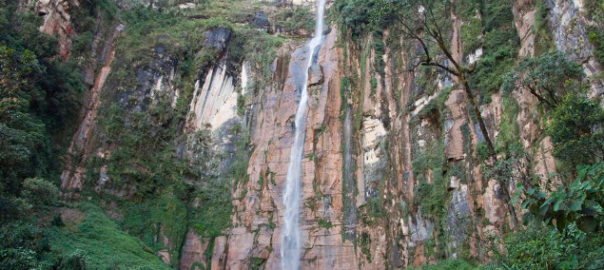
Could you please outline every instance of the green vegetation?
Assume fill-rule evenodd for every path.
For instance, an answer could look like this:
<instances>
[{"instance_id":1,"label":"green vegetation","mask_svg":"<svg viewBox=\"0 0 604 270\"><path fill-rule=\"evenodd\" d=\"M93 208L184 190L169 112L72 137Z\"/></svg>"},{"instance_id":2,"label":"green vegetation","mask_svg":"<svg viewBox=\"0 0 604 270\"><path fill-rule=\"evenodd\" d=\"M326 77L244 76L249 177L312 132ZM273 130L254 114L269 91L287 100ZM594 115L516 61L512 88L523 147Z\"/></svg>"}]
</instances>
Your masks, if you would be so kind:
<instances>
[{"instance_id":1,"label":"green vegetation","mask_svg":"<svg viewBox=\"0 0 604 270\"><path fill-rule=\"evenodd\" d=\"M439 219L446 210L446 202L448 197L447 186L447 182L444 178L444 168L445 162L444 147L439 137L428 143L424 150L415 154L412 163L414 178L417 179L418 184L415 191L416 195L416 200L415 205L418 205L423 214L435 219ZM432 179L427 179L428 173Z\"/></svg>"},{"instance_id":2,"label":"green vegetation","mask_svg":"<svg viewBox=\"0 0 604 270\"><path fill-rule=\"evenodd\" d=\"M523 59L514 69L504 76L502 88L504 95L512 91L519 85L526 87L532 95L536 97L546 108L551 109L556 107L559 103L561 98L568 93L576 92L581 90L582 80L584 76L582 68L579 64L569 61L563 53L556 51L552 51L533 58L531 57Z\"/></svg>"},{"instance_id":3,"label":"green vegetation","mask_svg":"<svg viewBox=\"0 0 604 270\"><path fill-rule=\"evenodd\" d=\"M336 20L341 29L349 32L352 40L357 40L361 37L378 29L374 21L378 19L374 17L377 9L381 8L382 0L336 0L333 7L336 18ZM386 24L381 25L387 25L387 21L382 21Z\"/></svg>"},{"instance_id":4,"label":"green vegetation","mask_svg":"<svg viewBox=\"0 0 604 270\"><path fill-rule=\"evenodd\" d=\"M604 63L604 36L602 27L604 22L604 1L600 0L586 0L584 4L585 6L585 10L587 13L587 17L594 21L596 24L589 25L587 29L588 31L588 38L589 40L595 48L594 54L596 58L601 64Z\"/></svg>"},{"instance_id":5,"label":"green vegetation","mask_svg":"<svg viewBox=\"0 0 604 270\"><path fill-rule=\"evenodd\" d=\"M103 214L102 210L96 206L85 202L78 207L85 216L81 222L76 228L62 227L53 227L48 230L46 236L51 251L43 257L50 261L42 263L66 264L73 264L74 257L85 262L86 268L58 268L62 269L170 269L146 246L138 239L123 231L116 224ZM57 258L63 258L58 262L53 262Z\"/></svg>"},{"instance_id":6,"label":"green vegetation","mask_svg":"<svg viewBox=\"0 0 604 270\"><path fill-rule=\"evenodd\" d=\"M604 158L604 116L604 109L598 103L580 95L574 94L568 94L562 98L561 102L553 111L551 115L551 120L546 132L551 137L554 144L553 155L573 167L582 164L590 164Z\"/></svg>"},{"instance_id":7,"label":"green vegetation","mask_svg":"<svg viewBox=\"0 0 604 270\"><path fill-rule=\"evenodd\" d=\"M535 9L534 20L533 29L535 44L535 54L538 55L555 49L555 45L553 41L553 34L550 29L547 22L550 12L545 2L543 1L535 1Z\"/></svg>"},{"instance_id":8,"label":"green vegetation","mask_svg":"<svg viewBox=\"0 0 604 270\"><path fill-rule=\"evenodd\" d=\"M235 23L234 17L190 19L182 12L166 6L156 10L147 8L119 9L110 1L84 1L73 13L75 34L73 38L72 59L59 61L56 40L38 32L39 17L26 13L19 13L15 5L2 2L0 10L0 135L0 233L4 241L0 246L0 268L21 269L168 269L156 256L158 250L169 250L173 263L177 263L186 228L193 228L200 236L212 238L222 234L230 224L232 184L247 179L246 171L249 154L248 137L242 127L236 126L231 132L236 138L236 152L229 158L231 165L226 174L218 175L215 160L227 159L211 152L208 143L209 135L203 131L187 136L182 131L193 90L193 83L205 65L213 64L218 52L202 47L203 31L219 27L229 28L233 33L228 53L233 63L238 64L245 59L264 74L268 74L276 48L284 39ZM79 207L86 217L76 227L64 225L57 213L57 206L74 207L57 201L61 157L73 131L73 120L78 116L81 94L85 89L80 73L91 56L90 46L96 31L110 34L118 20L126 25L117 46L117 57L103 94L97 125L98 144L93 147L111 148L111 154L103 157L91 155L83 179L83 197L90 199L90 203ZM179 59L173 85L183 91L175 103L169 95L159 94L154 101L134 109L137 101L132 90L137 88L136 71L156 65L158 45L166 58ZM205 4L209 13L230 9L216 1ZM126 105L115 101L115 95L130 95ZM103 205L115 220L111 221L94 204ZM185 144L191 152L191 156L179 154L177 150ZM109 180L98 190L93 190L101 176ZM106 42L101 35L99 43Z\"/></svg>"},{"instance_id":9,"label":"green vegetation","mask_svg":"<svg viewBox=\"0 0 604 270\"><path fill-rule=\"evenodd\" d=\"M450 260L440 261L433 265L428 265L418 269L425 270L476 270L481 268L474 266L471 264L465 261L457 259L452 259ZM411 270L417 269L415 268L408 268Z\"/></svg>"},{"instance_id":10,"label":"green vegetation","mask_svg":"<svg viewBox=\"0 0 604 270\"><path fill-rule=\"evenodd\" d=\"M52 136L53 132L60 136L68 128L73 115L77 115L80 96L84 89L80 76L70 63L62 63L53 57L57 52L57 45L54 39L38 32L37 26L39 21L31 14L22 14L16 11L16 6L3 3L0 9L0 44L0 137L0 176L3 195L18 195L23 178L31 177L56 178L56 155L61 152L61 147L57 143L63 142L64 138Z\"/></svg>"},{"instance_id":11,"label":"green vegetation","mask_svg":"<svg viewBox=\"0 0 604 270\"><path fill-rule=\"evenodd\" d=\"M483 49L483 54L474 67L475 71L470 74L470 85L472 89L480 90L481 102L486 103L490 103L490 95L498 91L503 81L503 75L509 71L514 65L520 43L519 38L513 23L512 4L512 0L505 0L501 1L483 1L479 11L481 15L482 25L482 34L481 45Z\"/></svg>"},{"instance_id":12,"label":"green vegetation","mask_svg":"<svg viewBox=\"0 0 604 270\"><path fill-rule=\"evenodd\" d=\"M285 8L277 13L275 17L277 25L281 27L281 30L287 33L292 33L301 30L311 33L314 28L315 19L313 13L308 6L304 5L296 5L289 7Z\"/></svg>"},{"instance_id":13,"label":"green vegetation","mask_svg":"<svg viewBox=\"0 0 604 270\"><path fill-rule=\"evenodd\" d=\"M41 254L48 251L48 242L44 237L44 228L55 215L48 210L57 206L60 163L57 157L63 153L64 145L71 132L71 123L79 108L79 101L84 88L77 69L69 62L62 62L54 56L58 53L56 40L39 32L38 28L40 21L34 14L18 12L18 4L13 1L0 1L0 240L0 263L3 269L32 269L38 266Z\"/></svg>"},{"instance_id":14,"label":"green vegetation","mask_svg":"<svg viewBox=\"0 0 604 270\"><path fill-rule=\"evenodd\" d=\"M530 220L531 216L543 221L547 224L557 227L560 232L564 232L569 225L576 225L581 230L587 233L593 233L597 231L601 231L604 224L604 163L598 163L591 166L581 166L578 170L578 177L570 184L561 186L555 191L549 194L534 188L530 188L524 192L527 197L523 203L523 207L528 209L527 215L525 220Z\"/></svg>"},{"instance_id":15,"label":"green vegetation","mask_svg":"<svg viewBox=\"0 0 604 270\"><path fill-rule=\"evenodd\" d=\"M333 226L333 224L329 221L325 219L320 219L317 221L317 225L318 224L320 228L331 229Z\"/></svg>"},{"instance_id":16,"label":"green vegetation","mask_svg":"<svg viewBox=\"0 0 604 270\"><path fill-rule=\"evenodd\" d=\"M80 7L71 9L74 35L70 59L58 57L57 39L39 33L40 16L26 12L14 1L0 0L0 240L0 269L170 269L177 266L180 249L189 228L210 241L205 257L211 253L214 238L225 234L231 224L233 188L248 182L247 167L252 146L244 126L233 125L229 133L234 139L232 153L214 153L208 130L189 133L186 120L195 82L220 59L227 59L230 75L237 75L241 63L248 60L254 74L262 74L237 101L237 112L241 117L260 89L267 86L273 74L272 63L286 38L311 31L314 17L308 6L294 6L266 11L276 27L267 32L247 24L265 2L201 0L196 8L181 10L173 5L184 1L154 1L156 8L142 7L138 1L123 0L123 4L134 8L119 8L110 0L80 1ZM350 46L343 53L352 53L361 73L354 70L341 78L341 117L352 111L353 137L359 135L364 115L359 82L367 83L373 100L386 79L383 55L389 50L421 57L414 62L392 55L394 73L416 67L413 95L434 95L438 89L435 82L444 72L460 81L475 112L469 118L482 124L479 105L490 102L491 94L502 91L502 111L494 147L489 140L475 147L486 177L507 186L519 170L530 171L534 164L519 138L518 116L521 108L511 93L521 86L527 88L543 105L530 117L545 126L543 137L551 137L560 185L554 190L543 190L540 176L522 175L523 186L517 188L528 227L498 241L506 250L493 249L494 261L485 269L602 269L604 265L604 128L604 112L599 101L587 98L581 66L553 48L547 22L549 11L543 1L533 1L536 8L534 29L537 57L517 60L519 40L513 24L512 0L449 1L335 0L332 7L334 19ZM470 157L468 163L446 160L443 131L438 128L425 133L426 147L412 146L412 172L415 180L415 202L401 202L402 219L419 210L436 225L424 247L427 259L446 259L448 237L445 231L449 200L448 179L453 176L470 185L466 170L475 165ZM117 44L117 56L103 94L91 148L105 151L87 156L81 204L59 201L59 175L63 167L61 161L79 115L80 101L87 86L81 81L84 67L95 71L102 60L89 67L92 57L100 56L91 47L100 47L118 22L127 25ZM391 195L385 186L393 179L388 168L376 188L379 192L358 209L354 209L355 179L343 186L345 219L355 210L364 226L387 226ZM585 12L592 22L587 27L589 41L595 46L595 58L604 64L603 0L584 0ZM140 71L166 76L175 68L171 85L179 90L178 98L159 93L151 99L141 92ZM453 87L445 88L411 120L425 119L439 128L448 112L444 105ZM461 18L462 61L457 62L449 55L452 14ZM232 33L226 50L204 46L204 31L226 28ZM472 263L459 260L446 260L422 269L477 269ZM370 233L361 231L354 242L369 261L372 257ZM473 157L470 133L473 127L462 125L464 154ZM320 201L328 199L313 182L314 197L304 203L314 212ZM274 171L260 174L259 186L276 186ZM484 55L474 64L466 63L465 57L482 47ZM262 270L267 260L251 257L248 268ZM169 251L173 265L166 265L157 257L157 251ZM317 219L318 228L332 229L332 221L325 218ZM393 95L399 103L402 87L394 82ZM277 227L270 212L266 226L273 230ZM316 139L327 131L324 125L314 130ZM467 257L466 247L460 247L462 259ZM420 12L416 3L423 3L428 8ZM315 152L305 157L317 162ZM352 153L360 148L353 139Z\"/></svg>"},{"instance_id":17,"label":"green vegetation","mask_svg":"<svg viewBox=\"0 0 604 270\"><path fill-rule=\"evenodd\" d=\"M554 269L602 269L604 266L604 239L601 234L597 235L589 235L578 230L573 226L569 226L563 234L555 229L537 224L532 224L526 229L510 235L504 240L506 253L498 253L493 263L483 268L489 270L510 269L514 270L529 269L545 270Z\"/></svg>"},{"instance_id":18,"label":"green vegetation","mask_svg":"<svg viewBox=\"0 0 604 270\"><path fill-rule=\"evenodd\" d=\"M505 242L507 252L495 261L492 269L597 269L604 253L598 245L602 240L601 201L601 184L595 174L602 165L592 165L603 160L603 111L598 100L590 100L584 97L585 83L581 65L568 60L562 53L554 51L551 32L547 24L549 11L544 1L533 1L525 4L536 9L534 28L536 57L517 61L520 40L513 23L512 1L482 1L462 0L451 3L447 1L369 1L339 0L334 3L336 21L348 40L355 41L360 53L368 49L366 43L380 33L386 24L391 34L399 35L401 30L416 42L406 52L419 57L422 65L416 64L415 82L420 94L432 95L434 77L426 70L435 66L456 76L461 82L468 81L466 92L470 98L470 110L489 102L493 93L502 92L502 114L497 136L492 147L489 141L476 145L478 161L483 163L483 172L487 178L496 179L505 187L513 177L531 185L528 189L519 188L528 198L523 206L529 209L545 237L540 239L534 228L511 235ZM557 159L562 185L554 192L545 192L539 186L540 176L525 175L535 165L526 151L520 140L518 122L520 107L511 93L521 87L526 87L543 105L529 115L527 120L546 125L543 137L550 136L554 145L552 152ZM425 214L438 221L446 211L447 186L442 179L451 175L465 176L464 168L444 161L442 146L437 148L442 138L428 142L425 151L413 151L413 173L418 182L415 191L417 201L413 203ZM463 62L452 65L438 66L448 51L451 32L451 12L462 20L460 35L464 57L482 47L484 53L474 65ZM589 40L596 47L595 56L602 63L604 52L602 29L604 5L601 0L585 1L587 16L596 23L588 26ZM446 92L422 109L417 116L440 124ZM440 263L433 269L474 269L462 261ZM468 135L464 135L464 153L470 154L474 150L466 143ZM555 248L551 257L543 252L549 244ZM470 116L475 121L482 122L479 112ZM424 6L417 16L417 2ZM394 42L384 45L393 47L401 46ZM427 171L431 176L431 183L426 182ZM371 91L378 85L370 80ZM361 69L365 61L363 55L360 60ZM466 125L462 132L470 134ZM472 95L476 95L478 103L473 101ZM493 163L485 161L494 156ZM560 231L552 230L552 226L558 227ZM345 81L356 81L354 77ZM360 215L365 219L371 215ZM584 253L585 248L593 250ZM508 209L513 214L510 203ZM450 263L459 265L448 267Z\"/></svg>"},{"instance_id":19,"label":"green vegetation","mask_svg":"<svg viewBox=\"0 0 604 270\"><path fill-rule=\"evenodd\" d=\"M371 243L371 239L368 233L364 232L360 235L358 242L359 247L360 246L362 254L364 254L369 262L371 262L371 252L370 247Z\"/></svg>"}]
</instances>

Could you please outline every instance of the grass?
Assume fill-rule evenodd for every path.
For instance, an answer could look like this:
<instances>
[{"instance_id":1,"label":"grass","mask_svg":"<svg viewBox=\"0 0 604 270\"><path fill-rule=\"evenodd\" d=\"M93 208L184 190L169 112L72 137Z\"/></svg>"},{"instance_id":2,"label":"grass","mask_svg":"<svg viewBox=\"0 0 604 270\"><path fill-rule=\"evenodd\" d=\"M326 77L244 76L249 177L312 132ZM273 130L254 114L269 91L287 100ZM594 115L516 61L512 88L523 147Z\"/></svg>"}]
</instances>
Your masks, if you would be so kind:
<instances>
[{"instance_id":1,"label":"grass","mask_svg":"<svg viewBox=\"0 0 604 270\"><path fill-rule=\"evenodd\" d=\"M65 257L76 252L82 252L86 262L88 269L163 269L167 270L171 268L160 261L158 257L154 255L150 248L138 239L121 230L118 225L107 217L100 208L90 203L84 203L79 205L79 209L85 213L85 217L75 230L65 227L51 227L47 234L51 249L47 257L52 254L48 259Z\"/></svg>"}]
</instances>

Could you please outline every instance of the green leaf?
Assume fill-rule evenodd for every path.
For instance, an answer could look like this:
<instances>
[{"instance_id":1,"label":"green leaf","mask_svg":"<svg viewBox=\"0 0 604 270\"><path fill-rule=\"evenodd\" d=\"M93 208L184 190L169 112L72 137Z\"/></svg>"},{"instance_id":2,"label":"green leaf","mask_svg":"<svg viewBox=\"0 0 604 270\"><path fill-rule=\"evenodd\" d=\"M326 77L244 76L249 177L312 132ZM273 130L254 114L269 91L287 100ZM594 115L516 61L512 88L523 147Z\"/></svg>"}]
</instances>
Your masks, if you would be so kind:
<instances>
[{"instance_id":1,"label":"green leaf","mask_svg":"<svg viewBox=\"0 0 604 270\"><path fill-rule=\"evenodd\" d=\"M554 199L550 198L544 203L543 203L539 209L539 216L544 217L550 209L550 205L553 200Z\"/></svg>"},{"instance_id":2,"label":"green leaf","mask_svg":"<svg viewBox=\"0 0 604 270\"><path fill-rule=\"evenodd\" d=\"M564 204L564 200L560 199L558 199L554 202L553 206L553 210L556 211L562 210L566 208L566 204Z\"/></svg>"},{"instance_id":3,"label":"green leaf","mask_svg":"<svg viewBox=\"0 0 604 270\"><path fill-rule=\"evenodd\" d=\"M569 209L572 211L580 211L582 207L583 203L583 200L577 199L579 200L574 200L570 202Z\"/></svg>"}]
</instances>

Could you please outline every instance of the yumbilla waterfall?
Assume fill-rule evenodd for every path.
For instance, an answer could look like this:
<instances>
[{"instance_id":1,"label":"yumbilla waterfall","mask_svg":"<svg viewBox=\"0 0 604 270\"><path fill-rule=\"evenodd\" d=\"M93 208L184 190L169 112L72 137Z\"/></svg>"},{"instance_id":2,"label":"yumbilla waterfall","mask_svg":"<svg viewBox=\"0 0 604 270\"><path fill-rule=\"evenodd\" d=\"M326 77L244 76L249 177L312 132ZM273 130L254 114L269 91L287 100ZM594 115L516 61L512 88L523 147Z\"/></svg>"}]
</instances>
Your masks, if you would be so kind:
<instances>
[{"instance_id":1,"label":"yumbilla waterfall","mask_svg":"<svg viewBox=\"0 0 604 270\"><path fill-rule=\"evenodd\" d=\"M312 39L307 45L308 53L303 82L301 92L301 96L295 117L295 134L294 141L291 148L290 161L288 168L286 180L286 185L283 200L285 208L284 221L281 243L281 269L299 269L300 263L300 228L299 223L301 188L301 163L303 155L305 136L305 127L308 96L307 90L308 86L308 73L313 63L314 56L318 52L323 40L323 36L325 0L318 0L317 3L315 33Z\"/></svg>"}]
</instances>

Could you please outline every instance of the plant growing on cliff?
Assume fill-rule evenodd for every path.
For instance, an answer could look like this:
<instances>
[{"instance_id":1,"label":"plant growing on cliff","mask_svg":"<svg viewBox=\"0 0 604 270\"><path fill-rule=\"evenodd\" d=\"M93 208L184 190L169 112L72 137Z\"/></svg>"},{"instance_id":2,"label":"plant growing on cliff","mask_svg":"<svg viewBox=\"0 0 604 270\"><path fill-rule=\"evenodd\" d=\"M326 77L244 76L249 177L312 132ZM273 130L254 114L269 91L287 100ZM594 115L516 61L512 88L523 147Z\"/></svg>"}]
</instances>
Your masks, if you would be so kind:
<instances>
[{"instance_id":1,"label":"plant growing on cliff","mask_svg":"<svg viewBox=\"0 0 604 270\"><path fill-rule=\"evenodd\" d=\"M378 18L381 22L386 21L398 22L402 32L405 36L415 41L421 49L420 57L416 59L415 64L412 69L419 66L426 66L438 68L456 77L463 88L473 108L473 112L492 157L495 158L496 152L479 109L474 92L470 86L470 75L475 72L476 65L470 66L466 65L454 56L450 48L450 43L447 34L447 24L444 20L450 17L453 8L452 3L429 0L403 1L390 1L382 0L378 6L372 10L376 13L373 18ZM440 57L442 54L444 58Z\"/></svg>"},{"instance_id":2,"label":"plant growing on cliff","mask_svg":"<svg viewBox=\"0 0 604 270\"><path fill-rule=\"evenodd\" d=\"M596 102L577 94L569 94L562 98L559 105L553 110L549 124L546 133L551 137L554 144L553 155L573 167L582 164L592 164L597 161L604 159L604 109Z\"/></svg>"},{"instance_id":3,"label":"plant growing on cliff","mask_svg":"<svg viewBox=\"0 0 604 270\"><path fill-rule=\"evenodd\" d=\"M555 108L560 102L562 97L572 89L580 89L580 83L584 75L581 66L571 61L567 60L564 54L558 51L551 51L543 54L537 57L524 59L514 70L506 75L503 86L504 93L514 90L518 84L524 87L544 105L549 109Z\"/></svg>"},{"instance_id":4,"label":"plant growing on cliff","mask_svg":"<svg viewBox=\"0 0 604 270\"><path fill-rule=\"evenodd\" d=\"M508 62L513 61L514 51L514 46L508 44L514 40L506 35L500 35L501 25L505 25L511 15L511 2L506 0L501 2L485 4L480 11L489 19L484 22L483 29L485 37L484 46L489 49L483 60L472 64L466 63L454 54L450 42L449 33L451 25L447 20L453 15L455 4L447 1L423 0L406 1L398 0L383 0L376 2L376 7L372 9L374 24L379 25L385 22L396 22L404 36L414 41L421 52L415 61L412 70L419 66L433 67L444 71L455 77L465 93L472 108L473 116L478 124L493 163L497 163L497 153L479 108L476 89L488 89L487 93L497 90L502 80L500 75L504 70L509 68ZM514 209L510 202L510 196L506 189L502 189L508 210L514 222L518 222ZM497 63L503 62L507 63L503 67L499 67ZM506 46L499 46L495 44L507 44ZM515 33L512 29L505 30Z\"/></svg>"},{"instance_id":5,"label":"plant growing on cliff","mask_svg":"<svg viewBox=\"0 0 604 270\"><path fill-rule=\"evenodd\" d=\"M554 192L547 194L537 188L530 188L524 193L528 196L521 205L528 210L525 220L529 220L533 217L546 223L557 227L560 232L563 232L569 224L577 224L578 228L585 232L593 233L601 229L604 219L604 164L600 163L590 166L583 166L579 168L578 177L569 185L560 187Z\"/></svg>"}]
</instances>

